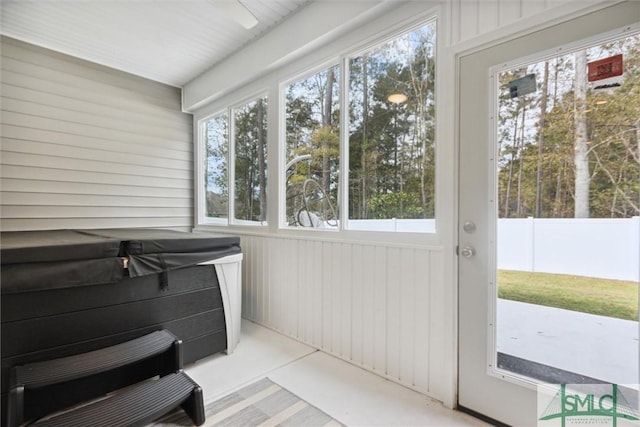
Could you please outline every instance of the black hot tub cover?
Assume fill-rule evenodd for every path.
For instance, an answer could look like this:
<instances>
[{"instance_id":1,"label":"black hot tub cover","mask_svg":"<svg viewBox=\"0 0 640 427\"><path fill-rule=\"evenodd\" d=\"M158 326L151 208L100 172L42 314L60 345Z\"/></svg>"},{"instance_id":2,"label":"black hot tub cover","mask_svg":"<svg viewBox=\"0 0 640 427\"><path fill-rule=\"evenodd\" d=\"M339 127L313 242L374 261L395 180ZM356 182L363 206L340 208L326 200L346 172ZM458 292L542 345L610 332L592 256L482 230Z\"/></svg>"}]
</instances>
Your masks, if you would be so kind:
<instances>
[{"instance_id":1,"label":"black hot tub cover","mask_svg":"<svg viewBox=\"0 0 640 427\"><path fill-rule=\"evenodd\" d=\"M239 237L225 234L193 233L188 233L171 230L151 229L98 229L86 231L92 235L119 240L121 243L119 256L128 258L129 277L135 277L160 273L194 265L241 252Z\"/></svg>"},{"instance_id":2,"label":"black hot tub cover","mask_svg":"<svg viewBox=\"0 0 640 427\"><path fill-rule=\"evenodd\" d=\"M241 253L239 236L209 233L188 233L171 230L130 228L132 229L57 230L10 232L1 232L2 293L20 292L34 290L111 283L121 280L123 271L121 258L128 258L128 276L135 277L156 274L163 275L162 283L166 286L166 272L195 265L203 262L215 260L226 256Z\"/></svg>"}]
</instances>

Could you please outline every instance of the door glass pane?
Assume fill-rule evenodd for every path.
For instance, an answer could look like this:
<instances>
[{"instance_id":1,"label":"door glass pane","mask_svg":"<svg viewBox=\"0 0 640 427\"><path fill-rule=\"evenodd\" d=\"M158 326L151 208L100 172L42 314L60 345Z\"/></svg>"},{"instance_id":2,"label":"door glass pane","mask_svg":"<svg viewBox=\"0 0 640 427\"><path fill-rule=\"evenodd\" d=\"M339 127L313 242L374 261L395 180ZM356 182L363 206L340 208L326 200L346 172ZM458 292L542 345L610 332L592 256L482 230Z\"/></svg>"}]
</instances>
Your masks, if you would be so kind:
<instances>
[{"instance_id":1,"label":"door glass pane","mask_svg":"<svg viewBox=\"0 0 640 427\"><path fill-rule=\"evenodd\" d=\"M633 35L536 62L504 70L497 74L498 92L497 149L497 293L494 364L503 372L554 384L595 383L602 382L637 386L639 382L638 287L640 268L640 50L640 36Z\"/></svg>"}]
</instances>

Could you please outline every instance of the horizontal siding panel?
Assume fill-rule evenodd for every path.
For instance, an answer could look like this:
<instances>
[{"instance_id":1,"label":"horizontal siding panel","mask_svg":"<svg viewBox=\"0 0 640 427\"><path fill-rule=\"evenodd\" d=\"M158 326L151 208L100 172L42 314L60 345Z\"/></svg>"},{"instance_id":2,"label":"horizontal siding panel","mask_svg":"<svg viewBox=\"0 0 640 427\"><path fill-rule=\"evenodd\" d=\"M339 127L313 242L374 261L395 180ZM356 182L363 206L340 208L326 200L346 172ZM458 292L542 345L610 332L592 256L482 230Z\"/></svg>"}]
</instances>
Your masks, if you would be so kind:
<instances>
[{"instance_id":1,"label":"horizontal siding panel","mask_svg":"<svg viewBox=\"0 0 640 427\"><path fill-rule=\"evenodd\" d=\"M8 165L4 165L1 169L0 174L2 178L7 178L40 180L78 182L100 184L116 184L124 186L137 186L150 187L173 188L192 188L192 181L186 180L182 180L121 174L89 172L49 168L38 168Z\"/></svg>"},{"instance_id":2,"label":"horizontal siding panel","mask_svg":"<svg viewBox=\"0 0 640 427\"><path fill-rule=\"evenodd\" d=\"M103 218L38 218L2 219L2 225L3 231L40 230L61 229L80 228L78 229L105 228L179 228L187 231L191 228L191 224L188 218L174 218L168 217L146 218L117 218L105 217Z\"/></svg>"},{"instance_id":3,"label":"horizontal siding panel","mask_svg":"<svg viewBox=\"0 0 640 427\"><path fill-rule=\"evenodd\" d=\"M193 161L179 161L166 158L158 158L151 155L136 155L129 153L115 152L102 149L81 148L72 146L54 144L9 138L4 138L2 142L2 147L5 153L17 153L64 158L92 161L99 161L124 165L137 168L143 165L148 168L158 168L165 171L172 169L180 171L191 171ZM56 166L59 166L56 159Z\"/></svg>"},{"instance_id":4,"label":"horizontal siding panel","mask_svg":"<svg viewBox=\"0 0 640 427\"><path fill-rule=\"evenodd\" d=\"M139 89L124 88L110 84L100 79L100 75L93 73L90 75L79 75L73 74L74 67L71 63L68 71L62 71L41 66L37 64L25 62L11 58L4 57L1 69L19 74L46 80L58 84L88 91L97 96L103 94L110 93L114 96L139 99L152 105L156 105L168 109L180 110L181 106L178 89L172 94L162 97L148 95L144 90L145 85L142 83Z\"/></svg>"},{"instance_id":5,"label":"horizontal siding panel","mask_svg":"<svg viewBox=\"0 0 640 427\"><path fill-rule=\"evenodd\" d=\"M185 134L180 140L175 140L143 134L138 134L105 127L101 127L68 121L63 121L2 110L0 120L5 123L28 128L34 128L44 130L67 133L73 135L95 137L107 139L116 139L127 143L145 145L152 147L156 146L183 150L188 151L192 149L192 143L191 136Z\"/></svg>"},{"instance_id":6,"label":"horizontal siding panel","mask_svg":"<svg viewBox=\"0 0 640 427\"><path fill-rule=\"evenodd\" d=\"M51 106L29 101L25 101L9 98L3 96L2 101L2 109L6 111L67 122L80 123L86 125L117 130L134 134L152 136L173 140L175 139L179 140L185 136L185 131L178 129L171 129L153 124L146 124L135 120L122 118L114 118L95 113L91 110L86 110L82 112L66 109L59 106Z\"/></svg>"},{"instance_id":7,"label":"horizontal siding panel","mask_svg":"<svg viewBox=\"0 0 640 427\"><path fill-rule=\"evenodd\" d=\"M95 115L151 125L159 129L166 129L172 131L177 129L188 133L192 131L192 118L180 113L165 113L156 109L145 112L128 111L122 108L122 101L115 105L100 105L90 101L68 97L69 94L59 95L12 85L5 82L0 87L0 92L5 99L16 99L73 111L82 112L90 111Z\"/></svg>"},{"instance_id":8,"label":"horizontal siding panel","mask_svg":"<svg viewBox=\"0 0 640 427\"><path fill-rule=\"evenodd\" d=\"M49 156L26 153L17 153L8 151L4 151L2 155L2 160L4 165L21 166L32 168L40 168L53 167L59 170L91 172L111 174L127 175L133 177L145 177L164 178L188 181L192 179L191 170L150 167L137 165L116 163L103 161Z\"/></svg>"},{"instance_id":9,"label":"horizontal siding panel","mask_svg":"<svg viewBox=\"0 0 640 427\"><path fill-rule=\"evenodd\" d=\"M0 192L0 197L3 206L17 205L54 206L98 206L117 207L124 208L128 207L177 208L187 208L192 209L192 199L186 198L153 197L140 195L134 196L125 196L119 195L113 196L109 196L86 194L75 194L53 193L48 192L31 194L19 192L4 191Z\"/></svg>"},{"instance_id":10,"label":"horizontal siding panel","mask_svg":"<svg viewBox=\"0 0 640 427\"><path fill-rule=\"evenodd\" d=\"M142 91L146 94L160 99L173 98L180 92L177 88L153 81L143 79L134 75L109 68L84 60L46 49L9 38L4 39L3 56L31 64L42 66L52 70L61 71L69 74L96 79L111 85L134 91Z\"/></svg>"},{"instance_id":11,"label":"horizontal siding panel","mask_svg":"<svg viewBox=\"0 0 640 427\"><path fill-rule=\"evenodd\" d=\"M111 93L105 93L98 96L94 93L78 88L63 85L38 78L5 70L2 70L2 81L7 85L59 96L67 97L72 99L95 104L99 106L105 106L117 108L122 108L123 111L129 111L169 120L172 118L180 122L190 115L185 115L178 110L168 109L162 106L147 103L142 99L134 98L136 97L123 98Z\"/></svg>"},{"instance_id":12,"label":"horizontal siding panel","mask_svg":"<svg viewBox=\"0 0 640 427\"><path fill-rule=\"evenodd\" d=\"M121 207L93 206L36 206L32 205L14 206L3 205L0 209L2 219L28 218L120 218L183 217L188 216L192 213L190 207L182 208L171 207L167 208L140 207L130 206L125 208Z\"/></svg>"},{"instance_id":13,"label":"horizontal siding panel","mask_svg":"<svg viewBox=\"0 0 640 427\"><path fill-rule=\"evenodd\" d=\"M149 187L126 184L101 184L81 182L67 182L52 180L16 179L2 177L2 190L8 192L21 192L25 193L31 197L37 197L42 193L47 193L55 195L74 194L106 196L182 198L192 199L192 187L184 188ZM31 196L30 193L36 193Z\"/></svg>"},{"instance_id":14,"label":"horizontal siding panel","mask_svg":"<svg viewBox=\"0 0 640 427\"><path fill-rule=\"evenodd\" d=\"M3 141L9 139L13 139L23 141L31 141L50 145L52 150L56 150L61 146L68 146L74 149L83 148L90 150L96 150L102 153L111 152L116 154L135 155L144 155L145 158L162 159L170 160L171 163L175 162L178 167L186 162L193 162L192 152L188 151L180 151L167 148L157 147L151 147L139 144L134 144L123 142L113 139L98 138L89 136L73 135L67 133L37 129L26 127L4 124L0 126L0 133L3 137ZM148 160L142 163L146 163L152 160Z\"/></svg>"}]
</instances>

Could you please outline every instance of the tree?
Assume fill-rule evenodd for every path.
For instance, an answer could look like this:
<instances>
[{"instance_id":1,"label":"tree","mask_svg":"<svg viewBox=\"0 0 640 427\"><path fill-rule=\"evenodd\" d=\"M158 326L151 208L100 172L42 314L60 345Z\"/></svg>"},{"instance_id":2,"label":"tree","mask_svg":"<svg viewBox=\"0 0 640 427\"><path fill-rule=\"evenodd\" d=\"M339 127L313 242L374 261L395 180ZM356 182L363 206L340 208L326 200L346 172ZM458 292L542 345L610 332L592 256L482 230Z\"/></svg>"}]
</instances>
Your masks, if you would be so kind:
<instances>
[{"instance_id":1,"label":"tree","mask_svg":"<svg viewBox=\"0 0 640 427\"><path fill-rule=\"evenodd\" d=\"M527 115L521 114L524 106L504 95L500 97L498 126L499 212L504 217L515 216L520 205L519 216L554 217L575 217L580 210L582 217L627 217L640 215L640 153L638 129L640 113L640 36L634 35L591 47L577 54L569 54L503 72L499 76L500 87L526 74L536 74L538 90L527 95L531 102L526 106ZM623 54L624 69L619 88L595 89L602 82L586 83L586 62ZM514 189L519 184L518 198L514 198ZM579 57L585 53L584 61ZM523 134L526 139L523 146Z\"/></svg>"},{"instance_id":2,"label":"tree","mask_svg":"<svg viewBox=\"0 0 640 427\"><path fill-rule=\"evenodd\" d=\"M266 98L261 98L234 109L235 147L235 218L253 221L264 221L266 217L266 109Z\"/></svg>"},{"instance_id":3,"label":"tree","mask_svg":"<svg viewBox=\"0 0 640 427\"><path fill-rule=\"evenodd\" d=\"M538 158L536 178L536 189L535 212L535 217L540 217L541 213L543 176L544 138L544 130L546 122L548 92L549 70L549 62L545 60L544 67L544 72L541 93L539 125L538 138Z\"/></svg>"},{"instance_id":4,"label":"tree","mask_svg":"<svg viewBox=\"0 0 640 427\"><path fill-rule=\"evenodd\" d=\"M575 138L574 149L575 177L575 199L574 214L575 218L589 218L589 196L590 174L589 169L587 123L587 82L586 75L587 63L585 50L581 50L575 53L575 69L574 90L575 94L574 103Z\"/></svg>"},{"instance_id":5,"label":"tree","mask_svg":"<svg viewBox=\"0 0 640 427\"><path fill-rule=\"evenodd\" d=\"M433 218L435 211L435 52L435 25L427 25L352 59L350 63L350 78L349 109L350 122L349 153L349 217L353 219L384 218ZM388 95L400 92L407 96L407 100L396 106L388 100Z\"/></svg>"},{"instance_id":6,"label":"tree","mask_svg":"<svg viewBox=\"0 0 640 427\"><path fill-rule=\"evenodd\" d=\"M266 221L266 211L267 207L266 190L266 141L266 132L265 127L266 115L264 109L264 101L258 98L256 108L256 122L257 148L258 178L258 188L259 193L258 197L259 201L259 221L263 222Z\"/></svg>"}]
</instances>

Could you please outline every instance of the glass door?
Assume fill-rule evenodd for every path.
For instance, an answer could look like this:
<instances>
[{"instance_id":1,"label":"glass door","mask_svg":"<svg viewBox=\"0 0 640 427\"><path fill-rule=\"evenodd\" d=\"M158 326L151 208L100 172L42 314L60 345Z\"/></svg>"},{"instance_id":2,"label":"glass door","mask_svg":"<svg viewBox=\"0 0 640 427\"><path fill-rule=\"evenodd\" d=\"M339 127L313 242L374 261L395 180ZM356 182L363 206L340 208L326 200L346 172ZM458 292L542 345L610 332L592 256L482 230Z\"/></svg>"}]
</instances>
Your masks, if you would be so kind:
<instances>
[{"instance_id":1,"label":"glass door","mask_svg":"<svg viewBox=\"0 0 640 427\"><path fill-rule=\"evenodd\" d=\"M617 396L637 409L639 375L638 296L640 245L640 65L639 7L628 1L509 42L459 58L460 98L459 355L459 405L511 425L541 425L566 419L567 401L561 400L558 410L540 407L540 389L549 390L572 384L616 384ZM585 403L578 405L575 415L602 421Z\"/></svg>"}]
</instances>

